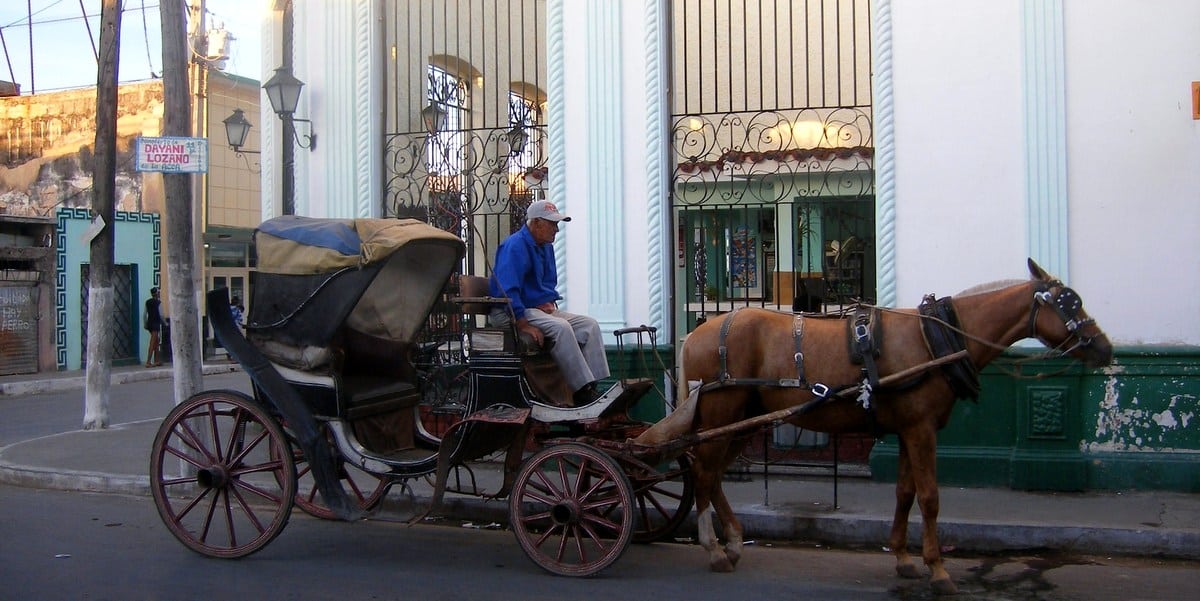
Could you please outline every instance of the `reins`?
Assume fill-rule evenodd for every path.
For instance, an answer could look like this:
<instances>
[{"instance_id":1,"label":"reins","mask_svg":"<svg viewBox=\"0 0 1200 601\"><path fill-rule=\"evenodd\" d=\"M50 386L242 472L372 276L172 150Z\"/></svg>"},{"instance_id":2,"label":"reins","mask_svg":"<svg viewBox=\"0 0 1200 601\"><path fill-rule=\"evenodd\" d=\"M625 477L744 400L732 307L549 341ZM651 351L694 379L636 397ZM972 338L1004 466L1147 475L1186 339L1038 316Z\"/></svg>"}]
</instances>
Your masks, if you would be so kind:
<instances>
[{"instance_id":1,"label":"reins","mask_svg":"<svg viewBox=\"0 0 1200 601\"><path fill-rule=\"evenodd\" d=\"M1058 280L1039 281L1034 292L1028 325L1028 337L1042 342L1048 349L1043 352L1012 360L1015 369L1009 369L996 364L997 369L1016 379L1041 379L1058 376L1074 368L1079 361L1069 354L1075 350L1089 346L1094 338L1081 335L1077 330L1096 321L1091 318L1080 320L1078 314L1082 307L1082 301L1078 294ZM1049 306L1061 320L1069 333L1068 339L1058 345L1050 345L1036 331L1037 315L1042 306ZM938 316L904 312L895 309L866 304L884 312L931 321L970 340L995 350L1006 351L1009 347L972 334ZM1071 363L1058 370L1027 375L1020 372L1020 367L1029 362L1066 357ZM1075 343L1063 349L1063 345L1073 339ZM1057 294L1050 293L1053 288L1060 288Z\"/></svg>"}]
</instances>

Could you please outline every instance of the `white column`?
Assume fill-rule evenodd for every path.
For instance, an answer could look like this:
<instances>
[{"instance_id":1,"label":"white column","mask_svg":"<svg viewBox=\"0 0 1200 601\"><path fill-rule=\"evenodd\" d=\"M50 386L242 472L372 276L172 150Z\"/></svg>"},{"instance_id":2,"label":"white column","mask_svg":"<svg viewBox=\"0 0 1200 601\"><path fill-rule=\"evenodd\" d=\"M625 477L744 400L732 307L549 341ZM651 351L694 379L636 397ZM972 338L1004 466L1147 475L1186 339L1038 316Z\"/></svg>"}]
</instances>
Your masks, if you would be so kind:
<instances>
[{"instance_id":1,"label":"white column","mask_svg":"<svg viewBox=\"0 0 1200 601\"><path fill-rule=\"evenodd\" d=\"M308 84L302 92L297 117L310 119L312 124L297 123L298 133L308 133L310 124L319 141L314 150L296 149L296 205L298 214L335 218L378 217L380 213L381 123L377 109L379 83L372 80L372 70L378 72L380 36L376 27L378 6L373 0L344 0L337 2L296 3L296 76Z\"/></svg>"}]
</instances>

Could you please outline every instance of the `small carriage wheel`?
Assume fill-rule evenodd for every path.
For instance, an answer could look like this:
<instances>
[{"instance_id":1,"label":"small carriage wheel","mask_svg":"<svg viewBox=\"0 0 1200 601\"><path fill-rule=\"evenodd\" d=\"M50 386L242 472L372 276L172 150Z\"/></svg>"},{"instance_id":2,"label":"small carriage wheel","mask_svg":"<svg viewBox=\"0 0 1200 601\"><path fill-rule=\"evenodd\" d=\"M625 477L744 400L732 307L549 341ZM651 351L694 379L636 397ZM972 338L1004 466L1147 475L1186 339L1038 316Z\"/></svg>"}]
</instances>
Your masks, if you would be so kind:
<instances>
[{"instance_id":1,"label":"small carriage wheel","mask_svg":"<svg viewBox=\"0 0 1200 601\"><path fill-rule=\"evenodd\" d=\"M635 498L634 510L638 519L638 525L633 535L633 543L651 543L666 539L689 517L694 501L694 482L690 467L690 461L685 454L670 461L653 467L653 471L647 471L645 464L621 462L633 487Z\"/></svg>"},{"instance_id":2,"label":"small carriage wheel","mask_svg":"<svg viewBox=\"0 0 1200 601\"><path fill-rule=\"evenodd\" d=\"M336 460L339 477L344 488L355 502L358 508L369 512L379 505L390 487L390 481L355 467L338 458ZM336 515L324 502L318 491L317 484L301 448L293 440L291 448L297 481L296 506L308 514L321 519L337 519Z\"/></svg>"},{"instance_id":3,"label":"small carriage wheel","mask_svg":"<svg viewBox=\"0 0 1200 601\"><path fill-rule=\"evenodd\" d=\"M256 552L275 538L287 524L296 493L294 463L281 457L291 458L288 443L277 422L251 398L239 392L223 390L199 392L169 412L158 431L151 452L150 480L153 497L160 516L173 535L192 550L211 557L238 558Z\"/></svg>"},{"instance_id":4,"label":"small carriage wheel","mask_svg":"<svg viewBox=\"0 0 1200 601\"><path fill-rule=\"evenodd\" d=\"M552 573L565 576L590 576L608 567L622 555L631 540L636 522L632 489L623 471L609 455L593 447L578 443L566 443L543 449L525 461L518 471L509 500L510 526L524 551L539 566Z\"/></svg>"}]
</instances>

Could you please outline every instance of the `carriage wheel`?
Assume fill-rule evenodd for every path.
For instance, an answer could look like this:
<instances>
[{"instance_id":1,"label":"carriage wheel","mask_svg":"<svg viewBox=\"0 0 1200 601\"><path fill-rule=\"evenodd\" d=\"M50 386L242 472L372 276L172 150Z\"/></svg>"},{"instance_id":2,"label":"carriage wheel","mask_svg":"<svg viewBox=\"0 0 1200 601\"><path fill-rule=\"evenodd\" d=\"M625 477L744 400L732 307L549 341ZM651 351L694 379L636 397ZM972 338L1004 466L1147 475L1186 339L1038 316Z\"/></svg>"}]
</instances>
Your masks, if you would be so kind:
<instances>
[{"instance_id":1,"label":"carriage wheel","mask_svg":"<svg viewBox=\"0 0 1200 601\"><path fill-rule=\"evenodd\" d=\"M364 511L372 511L381 502L390 486L390 482L376 475L348 464L340 459L336 459L338 472L343 488L347 490L358 508ZM336 515L327 505L319 493L315 478L311 473L311 467L299 446L293 442L292 455L295 466L297 489L295 504L306 513L321 519L337 519Z\"/></svg>"},{"instance_id":2,"label":"carriage wheel","mask_svg":"<svg viewBox=\"0 0 1200 601\"><path fill-rule=\"evenodd\" d=\"M160 516L173 535L192 550L211 557L236 558L256 552L276 537L286 526L296 493L294 462L279 458L291 456L288 443L279 425L249 397L237 391L205 391L195 395L173 409L160 426L152 448L150 478L153 497Z\"/></svg>"},{"instance_id":3,"label":"carriage wheel","mask_svg":"<svg viewBox=\"0 0 1200 601\"><path fill-rule=\"evenodd\" d=\"M509 502L510 525L524 551L539 566L554 574L568 576L588 576L598 573L618 559L628 546L634 530L633 494L628 479L614 460L602 451L584 444L566 443L541 450L523 463L516 477Z\"/></svg>"},{"instance_id":4,"label":"carriage wheel","mask_svg":"<svg viewBox=\"0 0 1200 601\"><path fill-rule=\"evenodd\" d=\"M666 539L688 518L694 502L694 482L690 468L690 461L685 454L648 472L644 464L622 463L633 487L638 525L633 535L633 543L650 543Z\"/></svg>"}]
</instances>

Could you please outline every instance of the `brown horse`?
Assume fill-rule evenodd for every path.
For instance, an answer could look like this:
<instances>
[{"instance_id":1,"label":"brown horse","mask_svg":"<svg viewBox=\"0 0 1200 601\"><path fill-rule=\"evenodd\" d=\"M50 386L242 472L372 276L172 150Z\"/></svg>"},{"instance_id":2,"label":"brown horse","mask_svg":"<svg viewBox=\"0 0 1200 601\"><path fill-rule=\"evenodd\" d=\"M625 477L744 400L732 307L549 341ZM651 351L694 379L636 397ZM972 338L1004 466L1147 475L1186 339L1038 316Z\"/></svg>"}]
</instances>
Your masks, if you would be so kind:
<instances>
[{"instance_id":1,"label":"brown horse","mask_svg":"<svg viewBox=\"0 0 1200 601\"><path fill-rule=\"evenodd\" d=\"M898 575L908 578L920 577L907 548L907 524L914 497L923 516L922 556L931 573L931 585L937 593L954 594L956 587L943 565L936 531L939 501L935 470L936 432L944 426L963 387L953 388L954 373L942 373L942 368L918 369L931 361L934 334L922 334L922 321L946 322L946 317L925 317L916 309L883 310L875 320L882 321L874 363L880 378L909 369L917 374L894 386L881 386L866 394L816 396L826 386L833 388L864 382L864 366L852 362L845 319L806 318L760 309L747 309L711 319L690 334L682 348L680 398L688 396L688 379L704 382L691 426L698 433L808 402L817 404L787 421L805 429L831 433L896 433L899 438L899 464L895 512L889 543L896 557ZM1031 258L1028 263L1032 279L976 287L949 299L959 327L941 330L963 336L969 362L956 365L972 375L1012 344L1029 336L1094 368L1111 363L1113 347L1098 326L1084 313L1078 294L1047 274ZM746 436L720 437L696 446L693 468L700 543L708 551L713 571L732 571L741 554L743 531L722 490L722 475L744 446ZM726 544L720 549L713 526L710 502L723 526Z\"/></svg>"}]
</instances>

